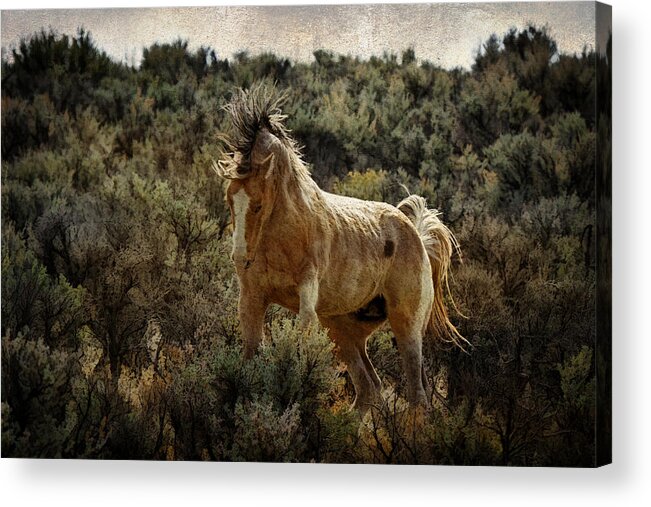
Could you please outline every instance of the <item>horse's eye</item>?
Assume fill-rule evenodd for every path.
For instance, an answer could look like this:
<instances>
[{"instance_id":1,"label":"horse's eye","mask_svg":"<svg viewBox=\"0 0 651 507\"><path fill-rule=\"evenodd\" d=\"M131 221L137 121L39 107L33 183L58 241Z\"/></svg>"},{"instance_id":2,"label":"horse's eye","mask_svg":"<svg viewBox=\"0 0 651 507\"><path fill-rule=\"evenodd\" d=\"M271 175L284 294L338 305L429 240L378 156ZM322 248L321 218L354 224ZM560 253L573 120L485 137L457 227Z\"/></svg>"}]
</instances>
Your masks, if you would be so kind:
<instances>
[{"instance_id":1,"label":"horse's eye","mask_svg":"<svg viewBox=\"0 0 651 507\"><path fill-rule=\"evenodd\" d=\"M256 205L255 207L254 205L253 212L256 213L256 214L260 212L262 208L262 205Z\"/></svg>"}]
</instances>

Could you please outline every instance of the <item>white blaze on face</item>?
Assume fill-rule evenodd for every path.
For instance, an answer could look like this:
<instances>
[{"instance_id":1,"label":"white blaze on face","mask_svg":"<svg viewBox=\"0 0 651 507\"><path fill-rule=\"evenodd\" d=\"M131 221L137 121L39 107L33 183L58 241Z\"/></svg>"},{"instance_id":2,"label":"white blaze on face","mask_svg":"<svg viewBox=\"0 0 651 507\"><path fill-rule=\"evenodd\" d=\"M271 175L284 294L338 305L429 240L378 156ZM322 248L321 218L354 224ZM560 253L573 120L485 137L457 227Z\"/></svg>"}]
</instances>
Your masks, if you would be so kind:
<instances>
[{"instance_id":1,"label":"white blaze on face","mask_svg":"<svg viewBox=\"0 0 651 507\"><path fill-rule=\"evenodd\" d=\"M233 202L234 223L233 242L233 256L234 260L242 260L246 259L247 252L247 248L245 236L246 216L249 206L250 200L243 187L232 196Z\"/></svg>"}]
</instances>

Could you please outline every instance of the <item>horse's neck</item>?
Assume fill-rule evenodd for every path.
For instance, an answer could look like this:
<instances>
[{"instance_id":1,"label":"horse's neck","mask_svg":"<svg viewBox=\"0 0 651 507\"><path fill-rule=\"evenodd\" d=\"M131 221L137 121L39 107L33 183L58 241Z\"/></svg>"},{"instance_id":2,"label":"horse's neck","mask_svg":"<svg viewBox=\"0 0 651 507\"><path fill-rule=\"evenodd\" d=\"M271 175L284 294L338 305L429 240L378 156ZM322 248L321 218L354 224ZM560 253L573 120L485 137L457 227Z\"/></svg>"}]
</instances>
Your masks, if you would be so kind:
<instances>
[{"instance_id":1,"label":"horse's neck","mask_svg":"<svg viewBox=\"0 0 651 507\"><path fill-rule=\"evenodd\" d=\"M322 199L322 192L314 180L308 175L295 175L291 180L283 182L285 191L281 192L290 203L295 205L302 212L308 211L314 203Z\"/></svg>"},{"instance_id":2,"label":"horse's neck","mask_svg":"<svg viewBox=\"0 0 651 507\"><path fill-rule=\"evenodd\" d=\"M300 224L306 222L313 222L324 215L325 202L323 193L316 183L309 177L297 181L293 181L277 196L277 200L275 206L279 211L280 216L278 218L282 220L283 216L291 219L288 223Z\"/></svg>"}]
</instances>

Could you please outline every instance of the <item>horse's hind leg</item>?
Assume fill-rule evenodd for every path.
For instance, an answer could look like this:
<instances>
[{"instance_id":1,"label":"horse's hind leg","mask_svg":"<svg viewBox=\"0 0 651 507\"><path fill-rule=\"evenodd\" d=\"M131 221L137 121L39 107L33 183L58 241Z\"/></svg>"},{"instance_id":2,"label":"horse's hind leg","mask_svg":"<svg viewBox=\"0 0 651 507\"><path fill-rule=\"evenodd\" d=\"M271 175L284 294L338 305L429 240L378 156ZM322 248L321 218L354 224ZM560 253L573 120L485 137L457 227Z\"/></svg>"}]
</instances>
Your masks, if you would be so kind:
<instances>
[{"instance_id":1,"label":"horse's hind leg","mask_svg":"<svg viewBox=\"0 0 651 507\"><path fill-rule=\"evenodd\" d=\"M366 342L369 335L378 327L381 322L368 322L360 321L349 315L321 318L322 325L329 330L329 336L335 342L337 355L346 365L355 389L356 397L352 407L363 413L381 401L381 382L367 355L366 348Z\"/></svg>"},{"instance_id":2,"label":"horse's hind leg","mask_svg":"<svg viewBox=\"0 0 651 507\"><path fill-rule=\"evenodd\" d=\"M395 272L387 281L385 297L387 305L387 313L391 327L394 332L401 357L407 380L407 399L412 404L427 405L427 397L423 382L422 359L422 339L430 314L433 302L433 289L431 279L431 273L427 258L423 258L421 273L416 270L412 271Z\"/></svg>"},{"instance_id":3,"label":"horse's hind leg","mask_svg":"<svg viewBox=\"0 0 651 507\"><path fill-rule=\"evenodd\" d=\"M415 325L411 319L398 315L392 315L389 312L389 318L391 326L395 334L398 347L402 360L407 380L407 400L414 405L427 405L427 398L423 383L422 366L422 331Z\"/></svg>"}]
</instances>

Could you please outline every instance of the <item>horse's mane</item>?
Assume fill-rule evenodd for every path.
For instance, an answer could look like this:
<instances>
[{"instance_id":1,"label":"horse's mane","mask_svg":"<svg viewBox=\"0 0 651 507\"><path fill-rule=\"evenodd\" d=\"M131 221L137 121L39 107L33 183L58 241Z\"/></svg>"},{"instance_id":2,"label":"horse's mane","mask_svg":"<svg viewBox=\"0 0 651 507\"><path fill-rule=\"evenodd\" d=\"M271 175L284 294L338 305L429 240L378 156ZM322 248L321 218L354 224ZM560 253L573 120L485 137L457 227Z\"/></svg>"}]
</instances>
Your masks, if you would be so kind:
<instances>
[{"instance_id":1,"label":"horse's mane","mask_svg":"<svg viewBox=\"0 0 651 507\"><path fill-rule=\"evenodd\" d=\"M275 86L263 82L247 90L241 89L236 91L231 100L224 108L230 117L233 132L229 135L224 133L219 136L226 146L227 150L218 164L212 165L220 176L229 179L246 178L257 134L261 129L265 128L278 139L287 152L289 165L280 165L273 176L284 183L278 186L282 192L289 193L294 187L299 198L309 204L306 192L308 188L312 188L314 183L302 158L300 145L290 136L290 131L284 123L286 116L282 113L281 106L286 102L288 94L286 90L282 92L278 91Z\"/></svg>"},{"instance_id":2,"label":"horse's mane","mask_svg":"<svg viewBox=\"0 0 651 507\"><path fill-rule=\"evenodd\" d=\"M219 136L226 146L228 151L227 156L239 153L242 158L240 165L248 163L259 129L265 128L272 134L297 158L302 162L300 145L290 136L290 131L284 123L286 116L282 112L281 108L287 100L288 94L287 90L281 92L274 86L263 82L248 89L238 89L224 109L229 114L233 131L231 135L223 134Z\"/></svg>"}]
</instances>

